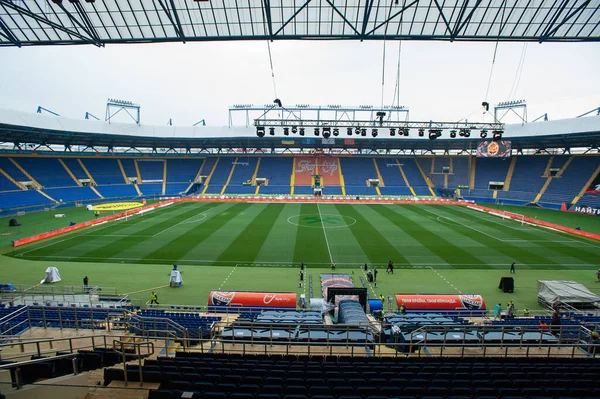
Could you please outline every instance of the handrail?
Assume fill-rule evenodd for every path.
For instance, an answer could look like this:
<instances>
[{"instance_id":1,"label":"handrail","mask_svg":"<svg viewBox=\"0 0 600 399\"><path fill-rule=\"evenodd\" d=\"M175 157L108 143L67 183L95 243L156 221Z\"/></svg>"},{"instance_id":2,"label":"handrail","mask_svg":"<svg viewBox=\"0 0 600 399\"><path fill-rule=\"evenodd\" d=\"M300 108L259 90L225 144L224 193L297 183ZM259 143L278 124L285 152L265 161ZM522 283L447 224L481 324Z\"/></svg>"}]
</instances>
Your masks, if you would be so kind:
<instances>
[{"instance_id":1,"label":"handrail","mask_svg":"<svg viewBox=\"0 0 600 399\"><path fill-rule=\"evenodd\" d=\"M78 374L77 362L76 361L78 354L76 353L72 353L70 354L58 355L31 360L23 361L12 363L0 364L0 370L11 369L15 369L15 373L14 373L16 389L21 389L23 385L22 382L21 371L21 367L39 363L57 360L67 358L71 358L73 367L74 374Z\"/></svg>"},{"instance_id":2,"label":"handrail","mask_svg":"<svg viewBox=\"0 0 600 399\"><path fill-rule=\"evenodd\" d=\"M1 318L0 319L0 324L4 322L9 322L12 317L16 316L18 312L28 311L27 310L27 306L22 305L24 306L20 307L11 313Z\"/></svg>"}]
</instances>

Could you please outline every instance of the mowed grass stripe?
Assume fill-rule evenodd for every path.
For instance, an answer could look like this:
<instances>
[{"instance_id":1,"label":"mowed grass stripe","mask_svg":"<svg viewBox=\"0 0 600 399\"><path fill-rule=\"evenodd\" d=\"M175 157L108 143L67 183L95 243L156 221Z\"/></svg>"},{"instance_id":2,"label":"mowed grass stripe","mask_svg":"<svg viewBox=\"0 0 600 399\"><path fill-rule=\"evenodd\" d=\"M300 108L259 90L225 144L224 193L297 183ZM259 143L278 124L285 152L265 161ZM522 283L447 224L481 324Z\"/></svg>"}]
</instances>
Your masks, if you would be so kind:
<instances>
[{"instance_id":1,"label":"mowed grass stripe","mask_svg":"<svg viewBox=\"0 0 600 399\"><path fill-rule=\"evenodd\" d=\"M122 230L127 229L138 224L150 222L159 217L176 212L181 210L170 206L148 213L143 216L138 216L132 217L127 220L114 221L110 221L103 225L87 228L64 236L62 235L49 242L45 240L39 243L36 247L26 246L20 251L16 252L16 255L24 253L23 257L26 258L29 254L33 257L41 257L53 255L60 255L62 251L68 251L67 255L72 254L75 247L82 244L99 240L104 238L97 236L101 234L105 235L120 234Z\"/></svg>"},{"instance_id":2,"label":"mowed grass stripe","mask_svg":"<svg viewBox=\"0 0 600 399\"><path fill-rule=\"evenodd\" d=\"M266 239L282 211L285 205L283 204L269 204L239 233L237 237L217 259L219 261L235 261L244 260L251 264L256 258L261 248L265 243Z\"/></svg>"},{"instance_id":3,"label":"mowed grass stripe","mask_svg":"<svg viewBox=\"0 0 600 399\"><path fill-rule=\"evenodd\" d=\"M411 235L415 239L424 247L454 267L471 268L490 268L479 259L473 256L472 254L457 246L440 235L439 232L427 229L421 224L387 207L375 205L368 205L373 209L392 222L400 229ZM413 205L403 205L403 209L411 211L413 207L420 207ZM464 266L466 265L482 265L480 266ZM424 220L428 220L426 215ZM423 213L419 216L423 217Z\"/></svg>"},{"instance_id":4,"label":"mowed grass stripe","mask_svg":"<svg viewBox=\"0 0 600 399\"><path fill-rule=\"evenodd\" d=\"M172 263L182 258L197 245L205 240L231 220L250 207L253 204L245 203L237 203L226 209L228 212L221 212L209 218L203 223L196 225L192 228L174 236L170 235L171 239L155 250L142 257L140 262L145 263L160 263L165 262Z\"/></svg>"},{"instance_id":5,"label":"mowed grass stripe","mask_svg":"<svg viewBox=\"0 0 600 399\"><path fill-rule=\"evenodd\" d=\"M291 217L296 217L300 214L301 204L291 203L287 203L284 207L270 232L266 238L264 243L256 257L255 263L274 262L281 262L289 264L293 263L297 231L299 227L289 221Z\"/></svg>"},{"instance_id":6,"label":"mowed grass stripe","mask_svg":"<svg viewBox=\"0 0 600 399\"><path fill-rule=\"evenodd\" d=\"M165 236L168 236L174 228L178 228L182 226L180 223L216 206L218 203L204 203L197 204L190 209L190 207L179 208L185 212L174 215L168 219L162 218L155 223L150 225L139 226L145 228L131 233L131 235L123 237L108 237L110 242L105 242L97 248L79 255L81 259L76 258L73 260L84 260L87 258L92 258L96 259L102 257L108 258L117 257L122 253L131 249L137 245L145 243L153 243L160 239L160 233L164 232ZM151 236L158 235L155 237Z\"/></svg>"},{"instance_id":7,"label":"mowed grass stripe","mask_svg":"<svg viewBox=\"0 0 600 399\"><path fill-rule=\"evenodd\" d=\"M329 253L327 248L324 234L322 228L316 228L303 226L299 226L297 232L293 258L295 263L316 264L322 265L330 263ZM319 217L318 207L314 204L302 204L300 211L301 219L304 217Z\"/></svg>"},{"instance_id":8,"label":"mowed grass stripe","mask_svg":"<svg viewBox=\"0 0 600 399\"><path fill-rule=\"evenodd\" d=\"M531 228L527 230L522 230L509 225L505 226L501 224L481 218L477 211L453 207L446 210L457 218L464 218L461 223L467 223L467 220L471 220L475 219L477 223L494 229L490 234L494 235L493 231L500 231L504 234L508 234L510 238L504 239L497 244L499 248L511 247L518 251L534 254L546 260L546 263L559 265L568 264L587 263L591 265L597 260L598 254L592 255L586 251L579 255L577 252L580 248L569 247L553 240L546 241L545 234L541 231ZM511 240L522 240L520 241L509 241ZM566 268L572 266L563 266ZM510 221L506 223L514 223Z\"/></svg>"},{"instance_id":9,"label":"mowed grass stripe","mask_svg":"<svg viewBox=\"0 0 600 399\"><path fill-rule=\"evenodd\" d=\"M472 219L466 219L459 222L466 225L456 224L454 229L459 233L503 254L510 259L533 268L535 264L544 265L540 268L561 268L561 266L551 259L539 255L535 253L519 247L509 242L502 242L497 239L465 226L469 224L477 226ZM438 206L430 205L431 209L437 210L432 212L415 205L408 205L413 212L423 216L429 215L449 217L448 216L460 217L460 214L455 213L455 208L451 206Z\"/></svg>"},{"instance_id":10,"label":"mowed grass stripe","mask_svg":"<svg viewBox=\"0 0 600 399\"><path fill-rule=\"evenodd\" d=\"M397 263L405 264L410 263L377 229L358 211L359 207L365 205L358 205L336 204L335 206L340 214L354 218L358 223L348 227L355 237L364 253L368 258L370 263L386 263L390 260ZM357 263L364 261L361 259L356 259Z\"/></svg>"},{"instance_id":11,"label":"mowed grass stripe","mask_svg":"<svg viewBox=\"0 0 600 399\"><path fill-rule=\"evenodd\" d=\"M574 239L566 234L544 230L538 230L538 228L530 227L526 230L512 226L509 224L517 224L511 220L504 222L508 224L506 227L497 221L487 219L477 211L459 208L452 208L457 213L464 214L465 217L476 217L479 224L497 229L505 228L511 230L512 238L524 240L527 246L540 247L549 256L548 249L562 255L580 260L586 263L595 264L600 254L600 248L596 248L586 242L582 242ZM532 242L529 240L544 241L549 234L553 240L548 239L548 245L537 242ZM561 242L566 239L572 240L573 244Z\"/></svg>"},{"instance_id":12,"label":"mowed grass stripe","mask_svg":"<svg viewBox=\"0 0 600 399\"><path fill-rule=\"evenodd\" d=\"M410 234L405 231L398 228L398 226L386 217L375 210L371 207L364 206L359 208L363 217L369 220L371 224L375 226L380 233L385 236L390 243L396 247L409 262L408 266L416 264L421 265L432 263L438 265L447 264L444 260L424 247L421 243ZM399 209L398 205L376 205L395 210ZM396 266L401 266L397 262Z\"/></svg>"}]
</instances>

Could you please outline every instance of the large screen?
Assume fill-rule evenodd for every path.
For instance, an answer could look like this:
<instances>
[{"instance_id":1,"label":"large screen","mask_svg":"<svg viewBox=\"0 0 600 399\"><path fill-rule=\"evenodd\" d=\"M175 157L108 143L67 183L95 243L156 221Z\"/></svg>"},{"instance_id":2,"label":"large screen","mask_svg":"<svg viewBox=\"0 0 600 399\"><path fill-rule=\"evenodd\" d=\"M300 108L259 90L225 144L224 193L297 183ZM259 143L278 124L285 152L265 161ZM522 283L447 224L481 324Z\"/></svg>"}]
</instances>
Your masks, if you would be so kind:
<instances>
[{"instance_id":1,"label":"large screen","mask_svg":"<svg viewBox=\"0 0 600 399\"><path fill-rule=\"evenodd\" d=\"M511 141L499 140L500 141L486 140L482 141L478 144L477 153L476 152L477 157L511 157Z\"/></svg>"}]
</instances>

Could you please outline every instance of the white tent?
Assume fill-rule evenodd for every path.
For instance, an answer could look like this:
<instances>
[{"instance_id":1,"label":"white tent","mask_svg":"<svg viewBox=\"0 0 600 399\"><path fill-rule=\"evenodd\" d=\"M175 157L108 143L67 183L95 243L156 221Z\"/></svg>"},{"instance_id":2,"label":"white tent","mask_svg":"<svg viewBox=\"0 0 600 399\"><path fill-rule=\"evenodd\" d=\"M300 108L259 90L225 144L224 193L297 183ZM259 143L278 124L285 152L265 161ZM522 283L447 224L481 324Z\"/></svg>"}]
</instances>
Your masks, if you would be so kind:
<instances>
[{"instance_id":1,"label":"white tent","mask_svg":"<svg viewBox=\"0 0 600 399\"><path fill-rule=\"evenodd\" d=\"M44 279L40 282L40 284L49 283L54 283L62 280L61 279L58 269L55 267L48 267L46 270L46 275Z\"/></svg>"},{"instance_id":2,"label":"white tent","mask_svg":"<svg viewBox=\"0 0 600 399\"><path fill-rule=\"evenodd\" d=\"M176 270L172 270L170 276L170 286L173 287L179 287L183 285L183 280L180 271Z\"/></svg>"},{"instance_id":3,"label":"white tent","mask_svg":"<svg viewBox=\"0 0 600 399\"><path fill-rule=\"evenodd\" d=\"M600 297L592 292L581 284L573 281L555 280L537 280L538 296L538 302L543 306L554 307L564 303L577 308L594 308L600 301Z\"/></svg>"}]
</instances>

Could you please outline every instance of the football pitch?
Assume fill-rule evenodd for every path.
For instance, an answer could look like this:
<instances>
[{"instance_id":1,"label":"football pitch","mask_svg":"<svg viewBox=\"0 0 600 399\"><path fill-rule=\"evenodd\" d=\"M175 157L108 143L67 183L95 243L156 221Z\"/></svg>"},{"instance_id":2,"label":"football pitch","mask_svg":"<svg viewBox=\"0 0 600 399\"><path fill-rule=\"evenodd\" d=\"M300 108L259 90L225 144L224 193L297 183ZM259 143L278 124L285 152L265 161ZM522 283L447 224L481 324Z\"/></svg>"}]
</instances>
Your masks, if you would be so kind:
<instances>
[{"instance_id":1,"label":"football pitch","mask_svg":"<svg viewBox=\"0 0 600 399\"><path fill-rule=\"evenodd\" d=\"M481 293L490 306L499 298L523 296L521 307L536 308L536 279L561 279L578 280L597 292L599 287L594 286L594 272L600 259L600 244L594 241L502 218L459 206L447 205L393 205L286 203L183 202L123 220L108 223L16 249L9 254L24 270L35 265L59 264L62 274L73 274L71 284L78 284L83 274L89 274L91 283L119 287L122 293L162 286L167 282L171 263L180 265L185 283L183 289L164 289L164 302L205 304L209 290L250 290L306 292L307 284L298 287L298 265L303 262L312 276L314 296L320 296L319 273L331 272L331 263L337 264L336 272L356 274L355 285L360 286L360 265L366 263L379 269L378 287L368 286L372 294L419 293ZM499 277L507 275L511 262L516 262L516 294L502 294L497 288ZM385 267L391 259L397 271L393 276L385 274ZM0 277L17 276L4 271Z\"/></svg>"}]
</instances>

